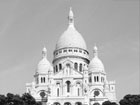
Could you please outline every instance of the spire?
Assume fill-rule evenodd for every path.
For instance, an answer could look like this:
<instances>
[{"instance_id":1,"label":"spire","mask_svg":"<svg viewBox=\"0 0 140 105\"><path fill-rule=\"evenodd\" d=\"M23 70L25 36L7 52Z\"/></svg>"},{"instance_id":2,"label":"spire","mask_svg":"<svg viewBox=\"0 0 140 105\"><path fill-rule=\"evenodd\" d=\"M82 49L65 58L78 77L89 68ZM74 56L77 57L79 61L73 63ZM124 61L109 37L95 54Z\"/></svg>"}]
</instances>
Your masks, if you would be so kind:
<instances>
[{"instance_id":1,"label":"spire","mask_svg":"<svg viewBox=\"0 0 140 105\"><path fill-rule=\"evenodd\" d=\"M96 45L96 43L93 49L94 57L98 57L98 49Z\"/></svg>"},{"instance_id":2,"label":"spire","mask_svg":"<svg viewBox=\"0 0 140 105\"><path fill-rule=\"evenodd\" d=\"M74 22L74 15L72 9L72 7L70 7L69 16L68 15L69 25L71 25L72 24L73 26Z\"/></svg>"},{"instance_id":3,"label":"spire","mask_svg":"<svg viewBox=\"0 0 140 105\"><path fill-rule=\"evenodd\" d=\"M45 58L47 57L47 50L45 46L42 51L42 57Z\"/></svg>"}]
</instances>

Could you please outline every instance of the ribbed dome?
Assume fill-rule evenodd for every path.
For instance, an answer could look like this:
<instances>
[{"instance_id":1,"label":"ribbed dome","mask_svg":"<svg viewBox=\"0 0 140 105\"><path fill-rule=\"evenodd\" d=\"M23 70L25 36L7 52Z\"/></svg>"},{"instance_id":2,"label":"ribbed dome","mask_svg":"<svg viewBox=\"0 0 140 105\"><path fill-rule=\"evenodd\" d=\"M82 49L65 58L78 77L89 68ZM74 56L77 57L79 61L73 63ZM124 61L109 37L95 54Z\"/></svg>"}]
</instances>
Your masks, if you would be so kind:
<instances>
[{"instance_id":1,"label":"ribbed dome","mask_svg":"<svg viewBox=\"0 0 140 105\"><path fill-rule=\"evenodd\" d=\"M96 46L94 46L94 57L91 61L89 65L89 70L92 72L105 72L103 63L102 62L98 57L98 50Z\"/></svg>"},{"instance_id":2,"label":"ribbed dome","mask_svg":"<svg viewBox=\"0 0 140 105\"><path fill-rule=\"evenodd\" d=\"M104 72L104 66L101 60L96 56L97 57L94 57L91 61L89 65L89 70L92 72Z\"/></svg>"},{"instance_id":3,"label":"ribbed dome","mask_svg":"<svg viewBox=\"0 0 140 105\"><path fill-rule=\"evenodd\" d=\"M41 74L40 73L42 74L43 73L47 74L50 69L51 69L51 65L49 61L47 59L47 50L44 46L42 53L43 57L42 59L39 63L37 69L37 73Z\"/></svg>"},{"instance_id":4,"label":"ribbed dome","mask_svg":"<svg viewBox=\"0 0 140 105\"><path fill-rule=\"evenodd\" d=\"M83 38L79 32L77 31L73 25L69 25L68 29L62 34L58 41L56 45L56 50L63 48L70 47L75 47L79 48L87 50L85 49L87 49L86 44Z\"/></svg>"},{"instance_id":5,"label":"ribbed dome","mask_svg":"<svg viewBox=\"0 0 140 105\"><path fill-rule=\"evenodd\" d=\"M87 49L86 44L81 34L75 29L74 24L74 15L72 10L70 7L70 10L68 18L69 21L69 25L66 31L62 34L57 42L56 46L56 50L63 48L69 47L73 47L80 48L86 50Z\"/></svg>"}]
</instances>

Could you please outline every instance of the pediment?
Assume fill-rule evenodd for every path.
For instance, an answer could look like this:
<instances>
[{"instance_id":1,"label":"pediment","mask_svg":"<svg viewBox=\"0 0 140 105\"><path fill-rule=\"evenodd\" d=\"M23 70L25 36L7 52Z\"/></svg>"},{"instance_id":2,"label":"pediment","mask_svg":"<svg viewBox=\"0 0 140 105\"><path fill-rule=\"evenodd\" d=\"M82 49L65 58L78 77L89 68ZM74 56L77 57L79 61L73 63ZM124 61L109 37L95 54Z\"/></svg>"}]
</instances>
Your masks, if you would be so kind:
<instances>
[{"instance_id":1,"label":"pediment","mask_svg":"<svg viewBox=\"0 0 140 105\"><path fill-rule=\"evenodd\" d=\"M65 78L83 78L83 77L82 73L79 72L75 70L71 67L69 66L70 67L66 67L69 65L66 66L60 71L56 74L55 73L54 78L60 78L58 79Z\"/></svg>"}]
</instances>

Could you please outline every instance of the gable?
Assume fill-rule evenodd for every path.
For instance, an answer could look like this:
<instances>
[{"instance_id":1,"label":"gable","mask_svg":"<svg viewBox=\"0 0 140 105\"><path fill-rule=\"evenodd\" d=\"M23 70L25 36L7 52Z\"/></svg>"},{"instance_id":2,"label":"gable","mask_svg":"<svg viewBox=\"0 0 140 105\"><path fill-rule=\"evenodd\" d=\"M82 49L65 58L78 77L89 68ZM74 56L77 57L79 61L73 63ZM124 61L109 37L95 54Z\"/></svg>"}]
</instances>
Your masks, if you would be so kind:
<instances>
[{"instance_id":1,"label":"gable","mask_svg":"<svg viewBox=\"0 0 140 105\"><path fill-rule=\"evenodd\" d=\"M58 79L59 77L59 79L64 78L83 78L83 77L82 73L79 72L75 70L71 67L69 67L65 66L63 69L54 75L54 78Z\"/></svg>"}]
</instances>

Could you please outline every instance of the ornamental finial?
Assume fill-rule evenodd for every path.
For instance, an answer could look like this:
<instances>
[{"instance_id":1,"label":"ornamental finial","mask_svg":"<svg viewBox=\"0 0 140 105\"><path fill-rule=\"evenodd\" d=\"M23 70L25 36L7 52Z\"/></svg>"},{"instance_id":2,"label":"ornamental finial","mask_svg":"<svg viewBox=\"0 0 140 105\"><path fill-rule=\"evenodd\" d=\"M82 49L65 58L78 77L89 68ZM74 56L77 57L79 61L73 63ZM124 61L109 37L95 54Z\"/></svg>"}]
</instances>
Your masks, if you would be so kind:
<instances>
[{"instance_id":1,"label":"ornamental finial","mask_svg":"<svg viewBox=\"0 0 140 105\"><path fill-rule=\"evenodd\" d=\"M74 24L74 15L72 9L72 7L70 7L69 16L68 15L69 25Z\"/></svg>"},{"instance_id":2,"label":"ornamental finial","mask_svg":"<svg viewBox=\"0 0 140 105\"><path fill-rule=\"evenodd\" d=\"M44 47L42 51L42 56L43 58L47 57L47 50L45 46Z\"/></svg>"},{"instance_id":3,"label":"ornamental finial","mask_svg":"<svg viewBox=\"0 0 140 105\"><path fill-rule=\"evenodd\" d=\"M98 49L96 45L96 43L93 49L94 55L94 57L97 57L98 55Z\"/></svg>"}]
</instances>

